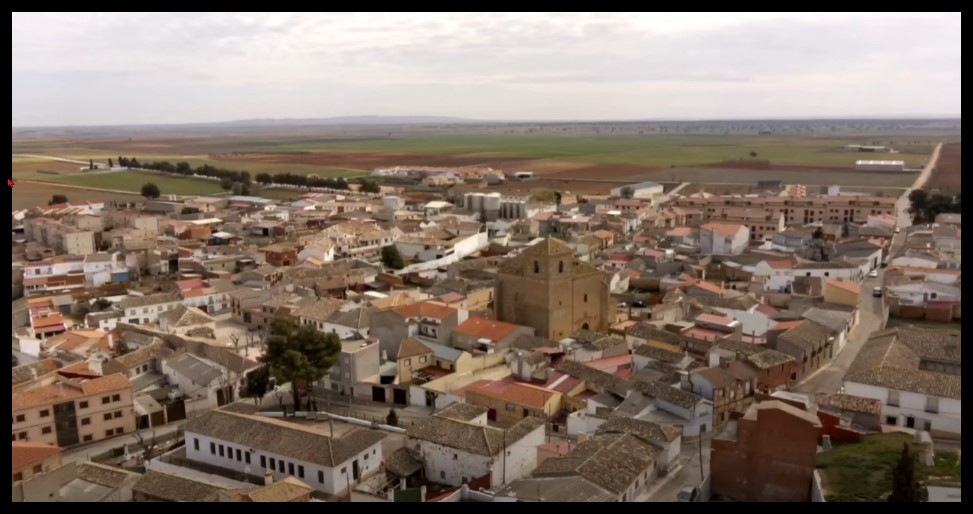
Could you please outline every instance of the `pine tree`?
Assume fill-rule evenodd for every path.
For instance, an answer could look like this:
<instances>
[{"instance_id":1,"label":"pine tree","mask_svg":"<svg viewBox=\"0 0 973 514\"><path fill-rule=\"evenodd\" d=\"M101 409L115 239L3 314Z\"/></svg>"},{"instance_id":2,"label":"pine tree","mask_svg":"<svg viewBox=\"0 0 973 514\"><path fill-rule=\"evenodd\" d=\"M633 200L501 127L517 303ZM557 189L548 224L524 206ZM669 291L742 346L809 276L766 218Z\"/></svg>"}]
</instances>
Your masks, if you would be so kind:
<instances>
[{"instance_id":1,"label":"pine tree","mask_svg":"<svg viewBox=\"0 0 973 514\"><path fill-rule=\"evenodd\" d=\"M901 457L892 473L892 491L887 500L889 502L925 502L928 498L928 493L926 487L916 479L916 457L910 451L908 443L904 443Z\"/></svg>"}]
</instances>

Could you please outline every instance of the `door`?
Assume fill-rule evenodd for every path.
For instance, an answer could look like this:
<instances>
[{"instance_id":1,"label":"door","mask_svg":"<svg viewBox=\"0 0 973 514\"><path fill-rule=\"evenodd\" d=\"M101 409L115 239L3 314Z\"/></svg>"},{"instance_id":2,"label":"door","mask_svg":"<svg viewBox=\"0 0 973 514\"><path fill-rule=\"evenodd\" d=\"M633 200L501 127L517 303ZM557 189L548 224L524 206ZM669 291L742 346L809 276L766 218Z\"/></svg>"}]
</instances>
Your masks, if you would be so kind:
<instances>
[{"instance_id":1,"label":"door","mask_svg":"<svg viewBox=\"0 0 973 514\"><path fill-rule=\"evenodd\" d=\"M496 409L490 408L488 411L488 420L491 421L496 421L497 419L497 413Z\"/></svg>"},{"instance_id":2,"label":"door","mask_svg":"<svg viewBox=\"0 0 973 514\"><path fill-rule=\"evenodd\" d=\"M393 389L393 403L401 405L407 405L408 403L407 395L407 391L403 389Z\"/></svg>"},{"instance_id":3,"label":"door","mask_svg":"<svg viewBox=\"0 0 973 514\"><path fill-rule=\"evenodd\" d=\"M372 386L372 400L376 402L385 403L385 389L380 387Z\"/></svg>"},{"instance_id":4,"label":"door","mask_svg":"<svg viewBox=\"0 0 973 514\"><path fill-rule=\"evenodd\" d=\"M353 479L356 483L359 480L360 476L360 472L359 463L357 459L353 461Z\"/></svg>"},{"instance_id":5,"label":"door","mask_svg":"<svg viewBox=\"0 0 973 514\"><path fill-rule=\"evenodd\" d=\"M909 428L915 428L915 418L911 417L907 417L906 420L906 427Z\"/></svg>"}]
</instances>

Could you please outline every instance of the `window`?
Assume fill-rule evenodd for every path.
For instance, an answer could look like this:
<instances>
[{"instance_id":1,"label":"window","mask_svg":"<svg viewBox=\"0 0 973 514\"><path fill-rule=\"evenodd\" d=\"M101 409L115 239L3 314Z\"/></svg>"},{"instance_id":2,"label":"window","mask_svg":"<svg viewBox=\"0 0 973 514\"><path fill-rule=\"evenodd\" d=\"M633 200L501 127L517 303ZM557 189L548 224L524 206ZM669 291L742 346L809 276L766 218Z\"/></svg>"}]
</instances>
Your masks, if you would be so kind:
<instances>
[{"instance_id":1,"label":"window","mask_svg":"<svg viewBox=\"0 0 973 514\"><path fill-rule=\"evenodd\" d=\"M83 438L83 442L89 442L93 440L93 436L89 434L90 435L85 435Z\"/></svg>"},{"instance_id":2,"label":"window","mask_svg":"<svg viewBox=\"0 0 973 514\"><path fill-rule=\"evenodd\" d=\"M899 392L890 390L888 393L887 405L896 407L899 406Z\"/></svg>"},{"instance_id":3,"label":"window","mask_svg":"<svg viewBox=\"0 0 973 514\"><path fill-rule=\"evenodd\" d=\"M404 362L404 365L409 366L411 366L411 359L407 358Z\"/></svg>"},{"instance_id":4,"label":"window","mask_svg":"<svg viewBox=\"0 0 973 514\"><path fill-rule=\"evenodd\" d=\"M347 468L346 467L342 467L344 468L341 468L341 473L344 474L347 472Z\"/></svg>"},{"instance_id":5,"label":"window","mask_svg":"<svg viewBox=\"0 0 973 514\"><path fill-rule=\"evenodd\" d=\"M117 419L117 418L121 418L123 414L122 410L114 412L114 413L113 417Z\"/></svg>"},{"instance_id":6,"label":"window","mask_svg":"<svg viewBox=\"0 0 973 514\"><path fill-rule=\"evenodd\" d=\"M276 459L274 458L270 458L269 461L269 469L273 470L271 471L275 470L276 466Z\"/></svg>"},{"instance_id":7,"label":"window","mask_svg":"<svg viewBox=\"0 0 973 514\"><path fill-rule=\"evenodd\" d=\"M107 437L111 437L113 434L113 430L106 430L105 435Z\"/></svg>"},{"instance_id":8,"label":"window","mask_svg":"<svg viewBox=\"0 0 973 514\"><path fill-rule=\"evenodd\" d=\"M939 403L938 398L931 396L927 396L927 402L926 406L925 411L931 413L938 413Z\"/></svg>"},{"instance_id":9,"label":"window","mask_svg":"<svg viewBox=\"0 0 973 514\"><path fill-rule=\"evenodd\" d=\"M26 440L27 438L27 432L22 432L18 434L18 440Z\"/></svg>"},{"instance_id":10,"label":"window","mask_svg":"<svg viewBox=\"0 0 973 514\"><path fill-rule=\"evenodd\" d=\"M363 456L363 460L367 460L369 455L367 453Z\"/></svg>"},{"instance_id":11,"label":"window","mask_svg":"<svg viewBox=\"0 0 973 514\"><path fill-rule=\"evenodd\" d=\"M278 461L278 470L282 473L284 473L286 468L285 465L286 464L285 461Z\"/></svg>"},{"instance_id":12,"label":"window","mask_svg":"<svg viewBox=\"0 0 973 514\"><path fill-rule=\"evenodd\" d=\"M91 421L91 418L82 418L81 423L82 426L90 425Z\"/></svg>"},{"instance_id":13,"label":"window","mask_svg":"<svg viewBox=\"0 0 973 514\"><path fill-rule=\"evenodd\" d=\"M294 463L288 463L288 473L293 476L295 473L295 467Z\"/></svg>"},{"instance_id":14,"label":"window","mask_svg":"<svg viewBox=\"0 0 973 514\"><path fill-rule=\"evenodd\" d=\"M517 412L517 406L509 403L505 405L505 411L513 413Z\"/></svg>"},{"instance_id":15,"label":"window","mask_svg":"<svg viewBox=\"0 0 973 514\"><path fill-rule=\"evenodd\" d=\"M18 482L23 480L23 473L21 472L19 472L14 475L13 480L14 482Z\"/></svg>"},{"instance_id":16,"label":"window","mask_svg":"<svg viewBox=\"0 0 973 514\"><path fill-rule=\"evenodd\" d=\"M17 415L15 419L17 423L21 422L24 422L25 420L25 415L21 414L22 415Z\"/></svg>"},{"instance_id":17,"label":"window","mask_svg":"<svg viewBox=\"0 0 973 514\"><path fill-rule=\"evenodd\" d=\"M425 356L420 356L419 361L419 363L425 363L427 361L427 357Z\"/></svg>"},{"instance_id":18,"label":"window","mask_svg":"<svg viewBox=\"0 0 973 514\"><path fill-rule=\"evenodd\" d=\"M118 435L122 434L124 430L122 429L124 428L120 427L115 429L115 434Z\"/></svg>"},{"instance_id":19,"label":"window","mask_svg":"<svg viewBox=\"0 0 973 514\"><path fill-rule=\"evenodd\" d=\"M200 446L198 438L194 438L193 444L194 442L194 450L199 451Z\"/></svg>"},{"instance_id":20,"label":"window","mask_svg":"<svg viewBox=\"0 0 973 514\"><path fill-rule=\"evenodd\" d=\"M319 470L318 473L318 479L319 483L323 484L324 482L324 472ZM344 469L341 471L344 472Z\"/></svg>"},{"instance_id":21,"label":"window","mask_svg":"<svg viewBox=\"0 0 973 514\"><path fill-rule=\"evenodd\" d=\"M210 444L210 450L212 455L216 455L216 443L212 442Z\"/></svg>"},{"instance_id":22,"label":"window","mask_svg":"<svg viewBox=\"0 0 973 514\"><path fill-rule=\"evenodd\" d=\"M539 263L538 261L534 261L534 272L535 274L539 274Z\"/></svg>"},{"instance_id":23,"label":"window","mask_svg":"<svg viewBox=\"0 0 973 514\"><path fill-rule=\"evenodd\" d=\"M564 271L564 265L563 261L559 261L559 273L563 273Z\"/></svg>"},{"instance_id":24,"label":"window","mask_svg":"<svg viewBox=\"0 0 973 514\"><path fill-rule=\"evenodd\" d=\"M251 464L251 455L249 452L245 452L244 455L244 459L246 464Z\"/></svg>"},{"instance_id":25,"label":"window","mask_svg":"<svg viewBox=\"0 0 973 514\"><path fill-rule=\"evenodd\" d=\"M445 479L446 478L446 474L445 471L441 471L440 473L440 477L441 479Z\"/></svg>"},{"instance_id":26,"label":"window","mask_svg":"<svg viewBox=\"0 0 973 514\"><path fill-rule=\"evenodd\" d=\"M458 454L455 454L454 452L453 456L453 460L458 460Z\"/></svg>"},{"instance_id":27,"label":"window","mask_svg":"<svg viewBox=\"0 0 973 514\"><path fill-rule=\"evenodd\" d=\"M298 474L298 478L303 479L304 477L304 469L303 465L298 465L297 468Z\"/></svg>"},{"instance_id":28,"label":"window","mask_svg":"<svg viewBox=\"0 0 973 514\"><path fill-rule=\"evenodd\" d=\"M51 412L47 409L44 409L39 412L40 417L49 417L50 413Z\"/></svg>"},{"instance_id":29,"label":"window","mask_svg":"<svg viewBox=\"0 0 973 514\"><path fill-rule=\"evenodd\" d=\"M584 302L587 302L588 300L588 294L584 294L583 299Z\"/></svg>"},{"instance_id":30,"label":"window","mask_svg":"<svg viewBox=\"0 0 973 514\"><path fill-rule=\"evenodd\" d=\"M897 418L894 416L887 416L886 419L886 424L891 425L897 425Z\"/></svg>"},{"instance_id":31,"label":"window","mask_svg":"<svg viewBox=\"0 0 973 514\"><path fill-rule=\"evenodd\" d=\"M116 394L112 396L111 400L114 402L120 401L120 394Z\"/></svg>"},{"instance_id":32,"label":"window","mask_svg":"<svg viewBox=\"0 0 973 514\"><path fill-rule=\"evenodd\" d=\"M88 408L89 404L88 401L81 401L79 404L79 409L84 409Z\"/></svg>"},{"instance_id":33,"label":"window","mask_svg":"<svg viewBox=\"0 0 973 514\"><path fill-rule=\"evenodd\" d=\"M220 457L224 457L225 455L225 448L223 445L219 445L218 448L218 452Z\"/></svg>"},{"instance_id":34,"label":"window","mask_svg":"<svg viewBox=\"0 0 973 514\"><path fill-rule=\"evenodd\" d=\"M52 428L48 426L42 428L42 434L49 434L52 432Z\"/></svg>"},{"instance_id":35,"label":"window","mask_svg":"<svg viewBox=\"0 0 973 514\"><path fill-rule=\"evenodd\" d=\"M242 457L242 453L240 449L236 449L236 460L240 462L244 461L243 460Z\"/></svg>"},{"instance_id":36,"label":"window","mask_svg":"<svg viewBox=\"0 0 973 514\"><path fill-rule=\"evenodd\" d=\"M266 468L266 457L262 455L260 457L260 465L262 468Z\"/></svg>"},{"instance_id":37,"label":"window","mask_svg":"<svg viewBox=\"0 0 973 514\"><path fill-rule=\"evenodd\" d=\"M106 404L110 403L110 396L106 396L101 399L103 405Z\"/></svg>"},{"instance_id":38,"label":"window","mask_svg":"<svg viewBox=\"0 0 973 514\"><path fill-rule=\"evenodd\" d=\"M106 421L111 420L112 418L112 414L110 413L106 413L103 415L103 419Z\"/></svg>"}]
</instances>

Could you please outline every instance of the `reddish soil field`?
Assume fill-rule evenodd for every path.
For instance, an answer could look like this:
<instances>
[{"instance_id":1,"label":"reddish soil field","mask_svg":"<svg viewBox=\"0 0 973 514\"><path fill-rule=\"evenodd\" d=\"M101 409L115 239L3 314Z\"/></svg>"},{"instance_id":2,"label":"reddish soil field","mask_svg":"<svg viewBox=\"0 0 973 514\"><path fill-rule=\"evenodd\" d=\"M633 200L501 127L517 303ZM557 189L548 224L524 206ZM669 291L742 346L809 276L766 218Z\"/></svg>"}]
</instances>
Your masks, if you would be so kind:
<instances>
[{"instance_id":1,"label":"reddish soil field","mask_svg":"<svg viewBox=\"0 0 973 514\"><path fill-rule=\"evenodd\" d=\"M442 167L483 166L503 168L510 162L525 162L522 158L481 157L457 155L421 155L401 153L371 152L322 152L320 153L294 154L232 154L210 155L211 159L239 162L290 164L299 164L317 166L368 170L384 166L419 166Z\"/></svg>"},{"instance_id":2,"label":"reddish soil field","mask_svg":"<svg viewBox=\"0 0 973 514\"><path fill-rule=\"evenodd\" d=\"M961 146L959 143L945 144L941 150L936 167L932 172L925 186L925 189L961 190Z\"/></svg>"},{"instance_id":3,"label":"reddish soil field","mask_svg":"<svg viewBox=\"0 0 973 514\"><path fill-rule=\"evenodd\" d=\"M736 169L776 171L857 171L852 167L817 165L778 164L774 164L767 160L740 160L736 161L725 161L713 164L702 165L696 167L703 168Z\"/></svg>"},{"instance_id":4,"label":"reddish soil field","mask_svg":"<svg viewBox=\"0 0 973 514\"><path fill-rule=\"evenodd\" d=\"M141 198L136 194L129 195L62 187L56 184L41 184L25 182L18 182L14 178L15 184L12 190L12 209L22 209L47 205L54 194L65 194L70 202L79 203L85 201L109 201L113 200L124 201L140 200Z\"/></svg>"}]
</instances>

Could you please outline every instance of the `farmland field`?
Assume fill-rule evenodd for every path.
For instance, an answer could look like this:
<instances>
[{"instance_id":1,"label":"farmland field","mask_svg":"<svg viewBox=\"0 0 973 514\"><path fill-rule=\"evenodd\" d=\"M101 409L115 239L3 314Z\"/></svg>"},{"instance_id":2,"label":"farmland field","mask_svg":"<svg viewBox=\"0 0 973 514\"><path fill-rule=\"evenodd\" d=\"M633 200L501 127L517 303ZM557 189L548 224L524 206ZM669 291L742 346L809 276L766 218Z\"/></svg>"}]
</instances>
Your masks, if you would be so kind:
<instances>
[{"instance_id":1,"label":"farmland field","mask_svg":"<svg viewBox=\"0 0 973 514\"><path fill-rule=\"evenodd\" d=\"M223 192L218 182L205 180L176 177L140 172L125 171L124 172L63 175L51 175L40 180L51 183L99 189L134 192L139 193L143 185L148 182L154 183L159 187L162 194L191 195L204 195L217 194Z\"/></svg>"},{"instance_id":2,"label":"farmland field","mask_svg":"<svg viewBox=\"0 0 973 514\"><path fill-rule=\"evenodd\" d=\"M48 204L54 194L64 194L70 202L95 201L141 201L142 199L137 193L131 194L105 192L63 187L55 183L45 184L29 182L20 182L15 185L12 196L12 210L25 209Z\"/></svg>"},{"instance_id":3,"label":"farmland field","mask_svg":"<svg viewBox=\"0 0 973 514\"><path fill-rule=\"evenodd\" d=\"M945 192L959 192L961 185L961 146L959 143L943 145L937 165L925 186L926 189L939 189Z\"/></svg>"}]
</instances>

